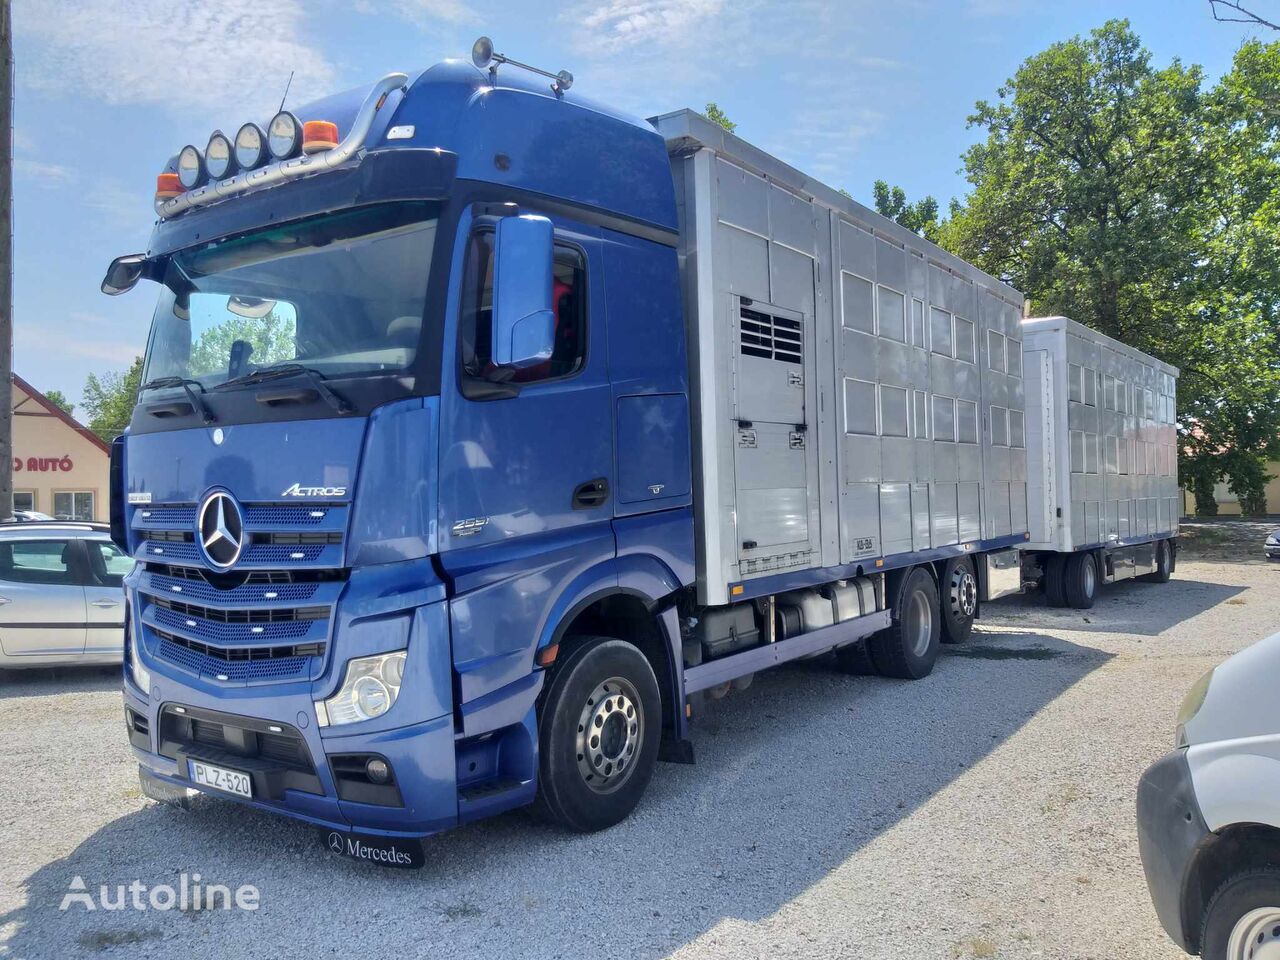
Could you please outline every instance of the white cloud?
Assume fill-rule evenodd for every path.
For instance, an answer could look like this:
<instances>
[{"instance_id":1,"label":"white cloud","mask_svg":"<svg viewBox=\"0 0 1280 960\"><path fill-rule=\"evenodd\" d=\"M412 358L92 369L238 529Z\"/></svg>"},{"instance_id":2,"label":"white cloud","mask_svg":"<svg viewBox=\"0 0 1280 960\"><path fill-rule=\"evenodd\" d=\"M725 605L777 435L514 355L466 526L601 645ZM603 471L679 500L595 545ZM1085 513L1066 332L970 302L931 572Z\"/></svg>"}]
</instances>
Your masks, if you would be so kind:
<instances>
[{"instance_id":1,"label":"white cloud","mask_svg":"<svg viewBox=\"0 0 1280 960\"><path fill-rule=\"evenodd\" d=\"M290 98L300 102L327 91L335 70L322 53L308 44L303 34L309 7L301 0L220 0L216 4L194 0L136 0L124 6L115 0L16 0L14 12L15 34L30 45L31 55L19 65L19 81L51 93L83 93L109 104L157 104L177 110L218 108L235 102L250 112L269 113L276 106L290 71L295 72Z\"/></svg>"},{"instance_id":2,"label":"white cloud","mask_svg":"<svg viewBox=\"0 0 1280 960\"><path fill-rule=\"evenodd\" d=\"M587 4L571 12L566 18L578 24L577 39L579 45L593 52L608 53L644 46L649 48L688 44L706 37L699 31L724 9L724 0L612 0L606 3Z\"/></svg>"},{"instance_id":3,"label":"white cloud","mask_svg":"<svg viewBox=\"0 0 1280 960\"><path fill-rule=\"evenodd\" d=\"M136 343L85 339L81 336L69 337L67 331L29 325L19 322L14 330L15 348L21 355L26 351L43 354L51 351L55 354L70 355L121 366L128 366L140 352Z\"/></svg>"},{"instance_id":4,"label":"white cloud","mask_svg":"<svg viewBox=\"0 0 1280 960\"><path fill-rule=\"evenodd\" d=\"M76 182L78 175L76 171L68 166L18 157L13 160L14 174L16 178L32 181L43 187L53 189L69 186Z\"/></svg>"},{"instance_id":5,"label":"white cloud","mask_svg":"<svg viewBox=\"0 0 1280 960\"><path fill-rule=\"evenodd\" d=\"M450 24L465 24L479 19L475 11L459 0L394 0L390 4L376 0L357 0L353 7L358 13L369 14L377 14L386 11L412 23L424 23L428 21L438 21Z\"/></svg>"}]
</instances>

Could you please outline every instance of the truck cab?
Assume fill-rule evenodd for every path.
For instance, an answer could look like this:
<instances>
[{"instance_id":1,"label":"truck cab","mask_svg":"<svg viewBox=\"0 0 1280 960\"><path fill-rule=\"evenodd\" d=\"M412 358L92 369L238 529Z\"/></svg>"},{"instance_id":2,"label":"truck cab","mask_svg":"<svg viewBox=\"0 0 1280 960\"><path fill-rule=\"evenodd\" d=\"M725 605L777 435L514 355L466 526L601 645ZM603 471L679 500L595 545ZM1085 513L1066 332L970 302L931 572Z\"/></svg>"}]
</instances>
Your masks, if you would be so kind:
<instances>
[{"instance_id":1,"label":"truck cab","mask_svg":"<svg viewBox=\"0 0 1280 960\"><path fill-rule=\"evenodd\" d=\"M598 828L626 814L643 789L661 742L680 753L686 712L675 685L680 638L672 597L694 579L687 368L677 259L675 198L664 141L649 125L523 75L454 61L309 105L227 142L179 154L158 181L157 224L146 253L113 263L103 290L119 293L143 277L159 285L138 405L127 433L113 444L113 538L139 562L129 581L125 704L129 736L150 793L205 789L317 823L367 859L413 858L411 839L532 801L541 749L536 709L553 665L582 723L553 762L577 768L542 805L576 829Z\"/></svg>"}]
</instances>

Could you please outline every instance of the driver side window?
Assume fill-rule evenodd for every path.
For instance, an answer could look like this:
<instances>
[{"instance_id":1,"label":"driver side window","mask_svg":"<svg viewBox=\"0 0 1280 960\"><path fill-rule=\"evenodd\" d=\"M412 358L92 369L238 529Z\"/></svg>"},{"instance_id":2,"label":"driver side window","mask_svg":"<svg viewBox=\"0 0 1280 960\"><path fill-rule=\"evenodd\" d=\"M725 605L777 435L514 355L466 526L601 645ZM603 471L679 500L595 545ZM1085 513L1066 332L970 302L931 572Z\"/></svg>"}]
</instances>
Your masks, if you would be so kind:
<instances>
[{"instance_id":1,"label":"driver side window","mask_svg":"<svg viewBox=\"0 0 1280 960\"><path fill-rule=\"evenodd\" d=\"M583 366L586 354L586 272L584 258L579 250L558 242L554 248L553 271L553 306L555 313L555 342L552 358L536 367L516 373L508 382L523 384L557 379L573 375ZM469 241L464 270L461 327L461 353L463 369L471 376L482 377L493 370L491 345L495 232L491 228L475 232Z\"/></svg>"}]
</instances>

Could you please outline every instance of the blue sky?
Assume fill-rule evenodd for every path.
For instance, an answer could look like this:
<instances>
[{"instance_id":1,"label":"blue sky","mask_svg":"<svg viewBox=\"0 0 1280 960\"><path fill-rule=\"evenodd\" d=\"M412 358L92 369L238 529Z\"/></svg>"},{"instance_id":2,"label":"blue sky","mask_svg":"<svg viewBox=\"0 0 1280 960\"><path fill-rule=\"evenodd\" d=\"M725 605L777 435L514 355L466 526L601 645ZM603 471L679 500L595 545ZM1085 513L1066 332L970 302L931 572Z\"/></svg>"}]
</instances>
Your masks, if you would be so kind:
<instances>
[{"instance_id":1,"label":"blue sky","mask_svg":"<svg viewBox=\"0 0 1280 960\"><path fill-rule=\"evenodd\" d=\"M1127 16L1161 65L1175 57L1203 65L1211 79L1223 73L1247 29L1212 21L1206 0L795 0L572 0L552 5L472 0L86 0L15 0L15 369L40 389L59 389L77 402L87 374L122 369L143 349L154 293L144 287L112 300L97 291L105 266L114 255L144 250L153 219L154 174L183 143L203 145L212 130L270 117L293 70L292 104L468 52L476 35L490 34L499 51L543 67L572 70L579 90L645 117L714 99L738 124L738 134L867 203L877 177L903 186L912 198L930 192L942 202L965 192L959 154L978 137L965 123L976 99L990 98L1027 55L1114 17ZM1280 12L1277 0L1256 0L1260 11Z\"/></svg>"}]
</instances>

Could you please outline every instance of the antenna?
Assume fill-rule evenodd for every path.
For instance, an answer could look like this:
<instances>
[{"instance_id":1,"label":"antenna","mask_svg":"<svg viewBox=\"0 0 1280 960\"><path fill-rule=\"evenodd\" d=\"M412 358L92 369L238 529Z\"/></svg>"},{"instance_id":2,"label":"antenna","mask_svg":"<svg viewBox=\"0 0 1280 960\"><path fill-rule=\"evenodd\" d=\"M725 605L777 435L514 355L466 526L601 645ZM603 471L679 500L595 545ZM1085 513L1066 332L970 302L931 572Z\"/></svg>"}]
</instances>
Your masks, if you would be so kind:
<instances>
[{"instance_id":1,"label":"antenna","mask_svg":"<svg viewBox=\"0 0 1280 960\"><path fill-rule=\"evenodd\" d=\"M282 112L284 107L294 74L294 71L291 70L281 102L277 113Z\"/></svg>"},{"instance_id":2,"label":"antenna","mask_svg":"<svg viewBox=\"0 0 1280 960\"><path fill-rule=\"evenodd\" d=\"M518 61L494 51L493 42L488 36L482 36L473 44L472 61L476 67L489 70L491 82L496 82L497 68L500 64L508 63L514 66L551 79L551 89L558 98L573 85L574 77L567 69L554 74L550 72Z\"/></svg>"}]
</instances>

